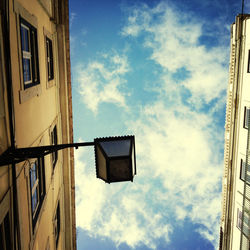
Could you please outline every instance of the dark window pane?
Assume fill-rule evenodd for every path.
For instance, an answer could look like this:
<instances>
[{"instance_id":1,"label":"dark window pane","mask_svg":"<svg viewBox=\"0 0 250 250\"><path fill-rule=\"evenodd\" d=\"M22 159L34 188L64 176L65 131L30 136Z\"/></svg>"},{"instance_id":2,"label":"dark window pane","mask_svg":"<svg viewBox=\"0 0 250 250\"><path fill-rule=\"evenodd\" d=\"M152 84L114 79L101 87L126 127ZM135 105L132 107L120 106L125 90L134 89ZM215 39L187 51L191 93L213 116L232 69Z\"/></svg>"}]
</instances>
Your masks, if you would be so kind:
<instances>
[{"instance_id":1,"label":"dark window pane","mask_svg":"<svg viewBox=\"0 0 250 250\"><path fill-rule=\"evenodd\" d=\"M5 235L5 239L6 249L12 249L11 245L11 241L10 226L9 217L9 213L7 213L7 215L5 217L4 221Z\"/></svg>"},{"instance_id":2,"label":"dark window pane","mask_svg":"<svg viewBox=\"0 0 250 250\"><path fill-rule=\"evenodd\" d=\"M31 188L33 188L36 182L37 178L37 162L33 163L31 168L30 169L31 184Z\"/></svg>"},{"instance_id":3,"label":"dark window pane","mask_svg":"<svg viewBox=\"0 0 250 250\"><path fill-rule=\"evenodd\" d=\"M48 75L48 79L50 80L54 78L54 74L53 61L53 53L52 40L48 38L46 38L47 54L47 65Z\"/></svg>"},{"instance_id":4,"label":"dark window pane","mask_svg":"<svg viewBox=\"0 0 250 250\"><path fill-rule=\"evenodd\" d=\"M55 126L51 134L51 139L52 145L57 145L57 127ZM57 152L53 152L51 156L52 156L52 161L53 167L55 167L58 157L58 152L56 151Z\"/></svg>"},{"instance_id":5,"label":"dark window pane","mask_svg":"<svg viewBox=\"0 0 250 250\"><path fill-rule=\"evenodd\" d=\"M4 243L4 233L2 223L0 226L0 249L5 249L4 246L5 248Z\"/></svg>"},{"instance_id":6,"label":"dark window pane","mask_svg":"<svg viewBox=\"0 0 250 250\"><path fill-rule=\"evenodd\" d=\"M32 51L33 60L32 61L32 68L33 78L33 82L37 82L38 80L38 59L37 42L37 38L36 31L34 30L32 30L31 35Z\"/></svg>"},{"instance_id":7,"label":"dark window pane","mask_svg":"<svg viewBox=\"0 0 250 250\"><path fill-rule=\"evenodd\" d=\"M13 249L11 243L12 242L11 239L10 222L9 219L9 213L7 213L4 219L0 225L0 249L3 250L9 250Z\"/></svg>"},{"instance_id":8,"label":"dark window pane","mask_svg":"<svg viewBox=\"0 0 250 250\"><path fill-rule=\"evenodd\" d=\"M250 73L250 51L249 49L248 58L248 65L247 72Z\"/></svg>"},{"instance_id":9,"label":"dark window pane","mask_svg":"<svg viewBox=\"0 0 250 250\"><path fill-rule=\"evenodd\" d=\"M23 58L23 73L24 83L32 81L31 80L31 69L30 71L31 67L31 61L32 60L28 59Z\"/></svg>"},{"instance_id":10,"label":"dark window pane","mask_svg":"<svg viewBox=\"0 0 250 250\"><path fill-rule=\"evenodd\" d=\"M248 128L248 121L250 117L250 109L246 107L245 106L244 119L244 128Z\"/></svg>"},{"instance_id":11,"label":"dark window pane","mask_svg":"<svg viewBox=\"0 0 250 250\"><path fill-rule=\"evenodd\" d=\"M54 228L55 233L56 245L57 247L59 239L60 231L60 203L58 202L56 213L55 222L55 230Z\"/></svg>"},{"instance_id":12,"label":"dark window pane","mask_svg":"<svg viewBox=\"0 0 250 250\"><path fill-rule=\"evenodd\" d=\"M32 212L34 213L38 204L37 189L35 189L35 191L33 195L32 196Z\"/></svg>"}]
</instances>

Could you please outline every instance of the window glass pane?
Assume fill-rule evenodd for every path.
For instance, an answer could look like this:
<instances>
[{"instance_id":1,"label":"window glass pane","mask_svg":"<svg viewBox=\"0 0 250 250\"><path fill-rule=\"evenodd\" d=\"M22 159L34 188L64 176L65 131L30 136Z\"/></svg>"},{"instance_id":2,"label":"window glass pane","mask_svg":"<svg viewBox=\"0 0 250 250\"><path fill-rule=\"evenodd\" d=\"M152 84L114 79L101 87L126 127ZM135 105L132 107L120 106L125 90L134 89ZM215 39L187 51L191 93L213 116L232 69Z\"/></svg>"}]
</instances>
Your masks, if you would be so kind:
<instances>
[{"instance_id":1,"label":"window glass pane","mask_svg":"<svg viewBox=\"0 0 250 250\"><path fill-rule=\"evenodd\" d=\"M32 66L33 71L32 69L33 77L33 82L37 82L38 80L38 58L37 43L36 34L35 30L32 30L31 34L32 48L33 48L32 55L33 57L32 64L33 68Z\"/></svg>"},{"instance_id":2,"label":"window glass pane","mask_svg":"<svg viewBox=\"0 0 250 250\"><path fill-rule=\"evenodd\" d=\"M36 163L34 163L31 168L30 171L31 184L31 188L33 188L37 179L37 168Z\"/></svg>"},{"instance_id":3,"label":"window glass pane","mask_svg":"<svg viewBox=\"0 0 250 250\"><path fill-rule=\"evenodd\" d=\"M42 200L44 196L46 191L45 190L45 175L44 160L45 159L41 158L39 160L38 172L39 170L39 178L38 176L39 182L39 198L40 202Z\"/></svg>"},{"instance_id":4,"label":"window glass pane","mask_svg":"<svg viewBox=\"0 0 250 250\"><path fill-rule=\"evenodd\" d=\"M57 145L57 127L55 124L55 128L54 126L52 133L51 131L51 142L53 145ZM58 157L58 152L56 151L51 154L52 159L53 167L55 167Z\"/></svg>"},{"instance_id":5,"label":"window glass pane","mask_svg":"<svg viewBox=\"0 0 250 250\"><path fill-rule=\"evenodd\" d=\"M24 83L30 82L31 80L31 60L29 59L23 58L23 73Z\"/></svg>"},{"instance_id":6,"label":"window glass pane","mask_svg":"<svg viewBox=\"0 0 250 250\"><path fill-rule=\"evenodd\" d=\"M5 235L5 239L6 249L12 249L11 244L11 240L10 229L9 214L8 212L4 219L4 223Z\"/></svg>"},{"instance_id":7,"label":"window glass pane","mask_svg":"<svg viewBox=\"0 0 250 250\"><path fill-rule=\"evenodd\" d=\"M245 111L244 124L245 122L244 127L247 128L248 128L248 120L250 116L250 109L245 107Z\"/></svg>"},{"instance_id":8,"label":"window glass pane","mask_svg":"<svg viewBox=\"0 0 250 250\"><path fill-rule=\"evenodd\" d=\"M246 164L242 159L241 166L240 179L243 179L241 180L248 182L246 183L250 184L250 165L247 166L247 170L246 168Z\"/></svg>"},{"instance_id":9,"label":"window glass pane","mask_svg":"<svg viewBox=\"0 0 250 250\"><path fill-rule=\"evenodd\" d=\"M50 80L54 78L53 65L53 55L52 40L46 37L47 53L47 61L48 75L48 79Z\"/></svg>"},{"instance_id":10,"label":"window glass pane","mask_svg":"<svg viewBox=\"0 0 250 250\"><path fill-rule=\"evenodd\" d=\"M242 161L241 164L241 169L240 178L243 180L245 180L245 165L246 165L244 161Z\"/></svg>"},{"instance_id":11,"label":"window glass pane","mask_svg":"<svg viewBox=\"0 0 250 250\"><path fill-rule=\"evenodd\" d=\"M21 25L21 40L22 50L25 51L29 52L30 51L29 48L29 29Z\"/></svg>"},{"instance_id":12,"label":"window glass pane","mask_svg":"<svg viewBox=\"0 0 250 250\"><path fill-rule=\"evenodd\" d=\"M237 226L240 230L241 229L242 223L242 211L239 210L239 207L237 210Z\"/></svg>"},{"instance_id":13,"label":"window glass pane","mask_svg":"<svg viewBox=\"0 0 250 250\"><path fill-rule=\"evenodd\" d=\"M56 212L55 225L55 233L56 241L56 245L57 247L58 243L60 232L60 205L59 202L57 208Z\"/></svg>"},{"instance_id":14,"label":"window glass pane","mask_svg":"<svg viewBox=\"0 0 250 250\"><path fill-rule=\"evenodd\" d=\"M38 203L37 190L36 188L35 191L33 195L32 196L32 213L34 213L36 209Z\"/></svg>"},{"instance_id":15,"label":"window glass pane","mask_svg":"<svg viewBox=\"0 0 250 250\"><path fill-rule=\"evenodd\" d=\"M250 73L250 51L249 49L248 58L248 65L247 72Z\"/></svg>"},{"instance_id":16,"label":"window glass pane","mask_svg":"<svg viewBox=\"0 0 250 250\"><path fill-rule=\"evenodd\" d=\"M3 232L4 234L3 229L3 228L1 224L0 225L0 249L4 249L4 237Z\"/></svg>"}]
</instances>

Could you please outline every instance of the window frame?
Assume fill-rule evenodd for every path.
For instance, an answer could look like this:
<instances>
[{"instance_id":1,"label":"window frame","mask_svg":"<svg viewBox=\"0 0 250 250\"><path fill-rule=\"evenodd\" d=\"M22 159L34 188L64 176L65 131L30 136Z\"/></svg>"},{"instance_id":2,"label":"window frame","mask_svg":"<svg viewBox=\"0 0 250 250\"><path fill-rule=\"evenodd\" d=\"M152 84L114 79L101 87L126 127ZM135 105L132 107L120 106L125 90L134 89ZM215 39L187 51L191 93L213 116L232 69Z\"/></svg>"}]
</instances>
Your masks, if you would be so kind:
<instances>
[{"instance_id":1,"label":"window frame","mask_svg":"<svg viewBox=\"0 0 250 250\"><path fill-rule=\"evenodd\" d=\"M247 73L250 73L250 50L248 50L248 60Z\"/></svg>"},{"instance_id":2,"label":"window frame","mask_svg":"<svg viewBox=\"0 0 250 250\"><path fill-rule=\"evenodd\" d=\"M2 250L8 250L12 249L12 245L11 243L12 239L11 235L10 218L9 211L5 216L3 220L0 224L0 245Z\"/></svg>"},{"instance_id":3,"label":"window frame","mask_svg":"<svg viewBox=\"0 0 250 250\"><path fill-rule=\"evenodd\" d=\"M22 61L21 59L22 69L22 74L23 86L24 90L33 86L40 84L40 78L39 63L38 48L37 29L25 19L21 16L19 17L20 21L20 31L21 49ZM29 81L25 81L24 67L24 60L28 60L26 59L30 60L30 79ZM22 35L22 28L26 29L28 32L28 37L29 51L24 50L23 46L24 42L24 38Z\"/></svg>"},{"instance_id":4,"label":"window frame","mask_svg":"<svg viewBox=\"0 0 250 250\"><path fill-rule=\"evenodd\" d=\"M3 250L10 250L14 249L13 229L13 220L12 215L13 217L12 211L10 206L11 202L11 194L10 190L9 190L4 197L0 203L0 233L4 236L6 241L6 233L8 234L9 241L10 245L4 246ZM3 230L4 225L7 221L8 225L8 232L6 232L5 228Z\"/></svg>"},{"instance_id":5,"label":"window frame","mask_svg":"<svg viewBox=\"0 0 250 250\"><path fill-rule=\"evenodd\" d=\"M51 132L51 143L52 145L56 145L58 144L58 140L57 125L54 125L54 126ZM58 158L58 151L54 151L56 152L51 153L51 159L53 167L53 169L55 168Z\"/></svg>"},{"instance_id":6,"label":"window frame","mask_svg":"<svg viewBox=\"0 0 250 250\"><path fill-rule=\"evenodd\" d=\"M53 222L54 228L54 233L55 245L56 249L57 249L60 236L61 228L62 224L61 226L61 213L60 204L60 200L58 200L56 208Z\"/></svg>"},{"instance_id":7,"label":"window frame","mask_svg":"<svg viewBox=\"0 0 250 250\"><path fill-rule=\"evenodd\" d=\"M250 227L250 219L249 215L248 215L245 210L244 217L244 222L243 219L243 213L242 209L244 208L240 209L238 206L237 211L237 217L236 226L247 238L249 237ZM247 232L245 231L246 229L247 231Z\"/></svg>"},{"instance_id":8,"label":"window frame","mask_svg":"<svg viewBox=\"0 0 250 250\"><path fill-rule=\"evenodd\" d=\"M249 176L246 181L246 178L245 173L246 173L250 172L249 169L250 171L250 165L248 165L247 169L248 167L247 172L245 168L246 168L246 162L241 159L240 168L240 178L244 183L245 181L247 185L250 185L250 175L246 175Z\"/></svg>"},{"instance_id":9,"label":"window frame","mask_svg":"<svg viewBox=\"0 0 250 250\"><path fill-rule=\"evenodd\" d=\"M244 163L243 159L241 159L240 168L240 179L243 181L245 181L245 175L244 177L245 169L245 161Z\"/></svg>"},{"instance_id":10,"label":"window frame","mask_svg":"<svg viewBox=\"0 0 250 250\"><path fill-rule=\"evenodd\" d=\"M47 36L45 36L46 48L46 57L47 61L46 59L47 67L47 75L48 81L50 81L54 79L54 58L53 53L54 55L53 48L53 39L52 39Z\"/></svg>"},{"instance_id":11,"label":"window frame","mask_svg":"<svg viewBox=\"0 0 250 250\"><path fill-rule=\"evenodd\" d=\"M29 88L24 88L23 76L22 57L22 51L20 23L20 17L27 21L30 24L36 29L37 29L37 47L40 48L39 43L40 42L38 38L39 36L38 21L36 16L32 14L21 5L18 1L14 1L13 3L14 11L16 18L16 36L18 48L18 63L19 67L18 76L17 74L20 83L19 90L19 103L21 104L29 100L34 97L41 95L42 91L41 84L37 84L33 86L27 87ZM38 66L40 65L40 61L39 63L40 58L39 54L40 50L37 51L38 55Z\"/></svg>"},{"instance_id":12,"label":"window frame","mask_svg":"<svg viewBox=\"0 0 250 250\"><path fill-rule=\"evenodd\" d=\"M36 223L38 219L43 202L46 194L45 175L44 157L40 158L37 158L34 162L33 161L29 169L29 170L30 193L31 211L31 213L33 230L34 230ZM33 207L33 201L34 203L33 197L35 194L36 191L36 195L37 203L35 209ZM32 182L32 172L30 171L35 171L36 177L35 181L33 180ZM35 167L33 166L36 166L35 170L31 168Z\"/></svg>"}]
</instances>

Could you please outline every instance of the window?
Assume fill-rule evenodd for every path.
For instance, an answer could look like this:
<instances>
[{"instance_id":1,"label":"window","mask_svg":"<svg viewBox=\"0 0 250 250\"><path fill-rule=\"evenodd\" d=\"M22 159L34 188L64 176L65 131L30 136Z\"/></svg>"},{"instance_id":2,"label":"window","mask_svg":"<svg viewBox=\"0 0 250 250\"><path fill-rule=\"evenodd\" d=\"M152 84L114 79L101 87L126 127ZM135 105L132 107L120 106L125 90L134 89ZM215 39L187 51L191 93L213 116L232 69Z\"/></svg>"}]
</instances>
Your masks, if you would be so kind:
<instances>
[{"instance_id":1,"label":"window","mask_svg":"<svg viewBox=\"0 0 250 250\"><path fill-rule=\"evenodd\" d=\"M250 165L247 166L247 170L246 167L246 163L241 159L240 174L240 179L247 182L247 184L250 184Z\"/></svg>"},{"instance_id":2,"label":"window","mask_svg":"<svg viewBox=\"0 0 250 250\"><path fill-rule=\"evenodd\" d=\"M52 40L47 37L46 38L46 42L47 58L47 68L48 80L50 80L54 79L54 74L53 57L53 51Z\"/></svg>"},{"instance_id":3,"label":"window","mask_svg":"<svg viewBox=\"0 0 250 250\"><path fill-rule=\"evenodd\" d=\"M244 110L244 128L248 129L248 121L250 117L250 108L245 107Z\"/></svg>"},{"instance_id":4,"label":"window","mask_svg":"<svg viewBox=\"0 0 250 250\"><path fill-rule=\"evenodd\" d=\"M21 42L22 58L23 80L24 85L24 89L31 87L37 84L40 82L39 77L38 54L37 35L37 30L30 24L26 21L24 19L20 18L20 26Z\"/></svg>"},{"instance_id":5,"label":"window","mask_svg":"<svg viewBox=\"0 0 250 250\"><path fill-rule=\"evenodd\" d=\"M45 194L45 182L44 163L44 159L42 158L38 158L32 165L30 169L30 185L31 201L32 221L33 227L34 229L39 213Z\"/></svg>"},{"instance_id":6,"label":"window","mask_svg":"<svg viewBox=\"0 0 250 250\"><path fill-rule=\"evenodd\" d=\"M53 145L57 145L57 129L56 125L55 125L51 133L51 144ZM54 152L51 154L53 167L55 167L58 157L58 152L56 152L58 151Z\"/></svg>"},{"instance_id":7,"label":"window","mask_svg":"<svg viewBox=\"0 0 250 250\"><path fill-rule=\"evenodd\" d=\"M242 211L238 208L237 209L237 225L236 223L237 228L241 230L242 228L242 232L248 237L249 237L250 229L250 219L248 213L249 213L245 208L244 213L244 218L242 221L243 215Z\"/></svg>"},{"instance_id":8,"label":"window","mask_svg":"<svg viewBox=\"0 0 250 250\"><path fill-rule=\"evenodd\" d=\"M60 234L60 202L58 202L58 203L55 216L54 223L54 230L55 236L56 246L57 248Z\"/></svg>"},{"instance_id":9,"label":"window","mask_svg":"<svg viewBox=\"0 0 250 250\"><path fill-rule=\"evenodd\" d=\"M237 209L237 226L241 231L242 223L242 212L238 207Z\"/></svg>"},{"instance_id":10,"label":"window","mask_svg":"<svg viewBox=\"0 0 250 250\"><path fill-rule=\"evenodd\" d=\"M8 212L0 225L0 249L3 250L11 250L12 248L11 234L10 227L9 214Z\"/></svg>"},{"instance_id":11,"label":"window","mask_svg":"<svg viewBox=\"0 0 250 250\"><path fill-rule=\"evenodd\" d=\"M248 64L247 73L250 73L250 51L249 49L248 58Z\"/></svg>"}]
</instances>

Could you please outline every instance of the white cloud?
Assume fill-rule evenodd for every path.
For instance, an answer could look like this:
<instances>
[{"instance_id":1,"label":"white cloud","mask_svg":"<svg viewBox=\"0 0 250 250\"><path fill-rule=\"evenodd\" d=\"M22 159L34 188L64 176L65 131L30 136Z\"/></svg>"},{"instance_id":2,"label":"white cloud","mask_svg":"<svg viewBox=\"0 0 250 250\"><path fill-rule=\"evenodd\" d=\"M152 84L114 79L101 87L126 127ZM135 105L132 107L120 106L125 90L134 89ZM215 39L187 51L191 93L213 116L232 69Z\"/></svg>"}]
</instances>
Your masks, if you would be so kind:
<instances>
[{"instance_id":1,"label":"white cloud","mask_svg":"<svg viewBox=\"0 0 250 250\"><path fill-rule=\"evenodd\" d=\"M90 235L95 236L108 237L112 239L118 247L121 243L125 243L134 248L139 244L143 243L153 249L156 247L156 239L164 238L167 242L169 239L169 234L172 230L172 228L160 213L155 213L150 204L145 201L145 192L147 189L145 184L134 183L125 184L127 183L109 185L96 178L93 169L93 159L85 149L79 149L75 151L76 201L76 213L77 225L83 229L88 231ZM90 159L90 168L87 167L88 164L82 159Z\"/></svg>"},{"instance_id":2,"label":"white cloud","mask_svg":"<svg viewBox=\"0 0 250 250\"><path fill-rule=\"evenodd\" d=\"M78 80L80 87L80 92L83 101L86 105L92 112L97 113L98 111L98 106L102 103L111 103L117 105L126 109L127 107L125 96L129 94L121 91L121 89L125 82L126 82L124 76L129 70L129 66L125 55L118 55L115 51L114 53L102 55L99 61L95 61L91 62L86 66L79 66L77 72L78 76Z\"/></svg>"},{"instance_id":3,"label":"white cloud","mask_svg":"<svg viewBox=\"0 0 250 250\"><path fill-rule=\"evenodd\" d=\"M152 49L152 53L151 58L164 69L173 74L179 69L185 68L189 75L188 79L182 82L182 86L189 90L192 95L190 102L195 103L198 99L204 103L208 103L215 98L219 97L226 87L225 80L227 76L223 63L227 63L227 56L228 50L223 47L208 48L201 44L199 40L203 33L203 26L208 24L193 17L168 6L167 4L162 3L154 8L150 9L144 6L133 11L128 19L128 23L124 28L122 34L125 36L138 36L144 32L144 46Z\"/></svg>"},{"instance_id":4,"label":"white cloud","mask_svg":"<svg viewBox=\"0 0 250 250\"><path fill-rule=\"evenodd\" d=\"M77 15L76 13L72 12L70 14L70 18L69 22L70 28L71 28L75 19Z\"/></svg>"},{"instance_id":5,"label":"white cloud","mask_svg":"<svg viewBox=\"0 0 250 250\"><path fill-rule=\"evenodd\" d=\"M160 102L154 106L146 107L144 111L144 116L141 121L136 121L132 129L136 132L136 138L137 154L140 158L140 164L144 169L139 175L149 176L160 181L164 188L157 195L160 203L163 203L166 208L172 205L175 209L176 219L181 220L188 218L194 222L204 226L202 235L216 244L218 237L219 220L221 200L221 195L219 191L223 166L222 161L213 156L218 155L217 148L218 140L212 127L213 120L208 115L195 113L186 107L174 106L168 109Z\"/></svg>"},{"instance_id":6,"label":"white cloud","mask_svg":"<svg viewBox=\"0 0 250 250\"><path fill-rule=\"evenodd\" d=\"M136 149L138 174L135 178L134 183L109 185L105 184L100 180L96 180L92 170L92 177L85 167L79 167L84 166L83 159L89 158L80 151L76 152L77 202L77 224L94 236L108 237L114 241L117 247L124 242L134 249L140 244L144 244L150 248L155 249L160 238L164 238L166 242L170 241L175 225L171 223L173 218L181 222L185 219L189 219L195 224L204 225L196 230L204 237L216 245L218 240L218 236L221 195L219 191L222 171L222 161L217 159L217 147L218 140L212 127L213 119L205 114L198 114L186 107L176 106L167 109L161 100L153 106L148 106L141 112L141 119L129 124L136 135Z\"/></svg>"}]
</instances>

